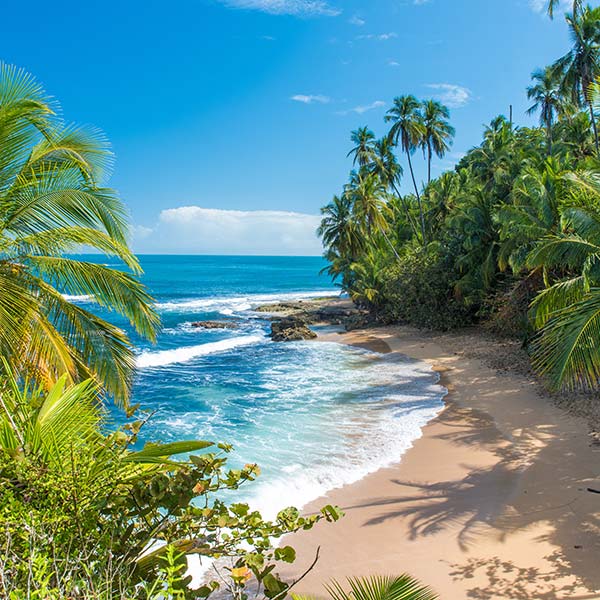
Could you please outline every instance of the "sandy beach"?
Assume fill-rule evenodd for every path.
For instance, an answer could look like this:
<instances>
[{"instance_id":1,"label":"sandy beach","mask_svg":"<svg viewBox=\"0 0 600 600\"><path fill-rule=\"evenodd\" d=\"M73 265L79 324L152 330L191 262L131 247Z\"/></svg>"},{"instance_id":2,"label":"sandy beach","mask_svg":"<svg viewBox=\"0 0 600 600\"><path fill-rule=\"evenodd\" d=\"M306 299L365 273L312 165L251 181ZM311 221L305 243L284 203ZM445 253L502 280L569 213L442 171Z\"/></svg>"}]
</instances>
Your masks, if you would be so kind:
<instances>
[{"instance_id":1,"label":"sandy beach","mask_svg":"<svg viewBox=\"0 0 600 600\"><path fill-rule=\"evenodd\" d=\"M512 370L498 370L476 355L478 346L493 357L494 347L475 333L456 335L425 335L409 328L389 327L332 335L324 338L344 343L367 345L379 351L399 352L426 361L439 371L448 392L446 409L424 428L423 435L396 466L379 471L354 484L336 490L306 507L309 512L327 503L338 504L347 514L338 524L324 524L291 540L300 557L289 575L299 574L311 563L319 546L321 556L315 568L297 585L296 592L323 596L322 583L352 575L411 573L438 592L444 600L478 599L555 600L600 598L600 495L587 489L600 489L600 447L593 444L587 421L556 406L533 379Z\"/></svg>"}]
</instances>

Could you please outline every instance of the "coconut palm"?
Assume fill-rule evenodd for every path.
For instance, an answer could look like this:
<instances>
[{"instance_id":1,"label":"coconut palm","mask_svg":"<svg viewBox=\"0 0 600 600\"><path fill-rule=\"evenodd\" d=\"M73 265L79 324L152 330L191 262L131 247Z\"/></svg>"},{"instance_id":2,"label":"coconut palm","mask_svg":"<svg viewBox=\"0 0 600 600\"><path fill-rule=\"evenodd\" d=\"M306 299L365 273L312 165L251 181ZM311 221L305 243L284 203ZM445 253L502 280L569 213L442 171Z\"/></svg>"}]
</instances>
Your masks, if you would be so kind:
<instances>
[{"instance_id":1,"label":"coconut palm","mask_svg":"<svg viewBox=\"0 0 600 600\"><path fill-rule=\"evenodd\" d=\"M348 578L350 590L346 590L336 581L325 587L332 600L435 600L438 596L431 590L407 574L396 577L386 576L375 576L364 578ZM309 597L292 594L293 600L314 600Z\"/></svg>"},{"instance_id":2,"label":"coconut palm","mask_svg":"<svg viewBox=\"0 0 600 600\"><path fill-rule=\"evenodd\" d=\"M99 132L65 125L56 117L55 108L36 81L24 71L2 64L0 68L0 353L12 368L49 386L65 372L70 382L93 377L121 404L127 403L134 362L132 348L124 332L87 310L68 301L64 294L90 296L98 305L124 315L143 336L154 339L159 319L151 306L151 298L135 276L141 272L138 262L127 246L128 229L124 206L114 191L103 185L112 157L106 139ZM121 260L125 269L117 269L67 256L82 247L90 248Z\"/></svg>"},{"instance_id":3,"label":"coconut palm","mask_svg":"<svg viewBox=\"0 0 600 600\"><path fill-rule=\"evenodd\" d=\"M389 208L386 202L387 196L386 186L375 173L367 172L354 172L349 183L346 187L345 193L351 203L353 216L363 231L367 239L372 239L375 233L379 232L385 240L394 255L399 258L398 254L387 234L389 223L388 217L390 213Z\"/></svg>"},{"instance_id":4,"label":"coconut palm","mask_svg":"<svg viewBox=\"0 0 600 600\"><path fill-rule=\"evenodd\" d=\"M542 170L532 167L527 167L515 183L511 195L511 202L498 207L494 218L499 228L500 244L498 255L498 263L501 270L511 269L514 274L521 274L526 271L527 259L535 244L541 239L557 233L560 223L560 204L564 188L564 172L557 161L548 158Z\"/></svg>"},{"instance_id":5,"label":"coconut palm","mask_svg":"<svg viewBox=\"0 0 600 600\"><path fill-rule=\"evenodd\" d=\"M412 94L394 98L393 107L386 113L385 121L392 124L388 136L391 143L396 146L400 145L401 150L406 153L410 172L419 208L422 242L425 243L425 221L421 198L415 177L411 157L417 147L421 146L425 133L425 128L420 110L422 105Z\"/></svg>"},{"instance_id":6,"label":"coconut palm","mask_svg":"<svg viewBox=\"0 0 600 600\"><path fill-rule=\"evenodd\" d=\"M325 246L333 248L341 254L348 257L354 257L364 245L364 240L359 227L352 214L352 205L350 199L345 193L340 196L334 196L331 202L327 205L321 208L322 220L317 232L322 239Z\"/></svg>"},{"instance_id":7,"label":"coconut palm","mask_svg":"<svg viewBox=\"0 0 600 600\"><path fill-rule=\"evenodd\" d=\"M561 96L559 83L556 70L551 67L545 69L535 71L532 75L533 84L527 88L527 93L528 99L532 100L534 104L526 111L530 115L539 111L540 115L540 125L546 129L548 154L552 154L552 128L557 115L560 113L563 102Z\"/></svg>"},{"instance_id":8,"label":"coconut palm","mask_svg":"<svg viewBox=\"0 0 600 600\"><path fill-rule=\"evenodd\" d=\"M367 128L369 127L362 127L351 133L351 141L353 142L354 146L347 156L353 156L353 165L357 165L360 167L364 167L372 163L375 157L375 144L376 138L372 131Z\"/></svg>"},{"instance_id":9,"label":"coconut palm","mask_svg":"<svg viewBox=\"0 0 600 600\"><path fill-rule=\"evenodd\" d=\"M556 61L552 68L558 73L561 80L561 86L564 93L569 95L572 101L579 106L586 105L589 111L597 151L600 155L600 146L597 127L592 98L591 85L600 75L600 7L594 8L587 6L576 14L567 15L566 19L572 41L572 48L567 54Z\"/></svg>"},{"instance_id":10,"label":"coconut palm","mask_svg":"<svg viewBox=\"0 0 600 600\"><path fill-rule=\"evenodd\" d=\"M423 124L424 130L421 144L424 153L426 153L428 168L428 185L431 181L431 168L433 153L439 158L442 158L450 148L455 131L448 121L450 114L448 108L438 101L434 100L427 100L422 105Z\"/></svg>"},{"instance_id":11,"label":"coconut palm","mask_svg":"<svg viewBox=\"0 0 600 600\"><path fill-rule=\"evenodd\" d=\"M600 379L600 292L600 218L597 214L593 200L600 195L600 178L596 172L569 176L568 180L575 189L590 194L592 207L564 207L561 216L561 232L541 240L528 259L529 268L544 269L548 286L532 303L532 314L536 327L541 331L532 346L534 367L548 380L552 387L582 388L597 388Z\"/></svg>"},{"instance_id":12,"label":"coconut palm","mask_svg":"<svg viewBox=\"0 0 600 600\"><path fill-rule=\"evenodd\" d=\"M552 19L554 16L555 9L560 7L562 0L548 0L547 9L548 14ZM573 14L576 15L582 9L583 5L583 0L573 0L572 9Z\"/></svg>"}]
</instances>

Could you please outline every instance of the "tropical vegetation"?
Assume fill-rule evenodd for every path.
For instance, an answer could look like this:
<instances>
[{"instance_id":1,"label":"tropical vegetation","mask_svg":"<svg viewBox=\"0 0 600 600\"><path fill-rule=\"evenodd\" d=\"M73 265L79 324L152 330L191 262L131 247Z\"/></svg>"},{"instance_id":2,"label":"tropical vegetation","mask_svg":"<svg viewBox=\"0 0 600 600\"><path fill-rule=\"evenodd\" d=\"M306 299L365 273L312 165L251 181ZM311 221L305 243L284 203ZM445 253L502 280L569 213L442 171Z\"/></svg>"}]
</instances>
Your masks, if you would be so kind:
<instances>
[{"instance_id":1,"label":"tropical vegetation","mask_svg":"<svg viewBox=\"0 0 600 600\"><path fill-rule=\"evenodd\" d=\"M370 313L370 318L383 323L397 322L435 329L448 329L480 322L496 332L521 338L531 357L533 365L551 388L598 388L600 373L600 281L598 272L600 236L600 153L597 121L600 108L600 9L576 1L565 18L571 41L571 49L551 64L535 70L526 94L530 103L528 113L538 118L538 126L520 126L500 114L484 129L482 142L458 158L454 168L432 178L432 164L449 154L454 135L449 109L436 100L420 100L409 94L395 98L385 116L386 133L379 139L367 125L352 133L353 170L341 193L322 209L321 233L331 274L356 303ZM423 152L424 181L417 181L418 152ZM546 7L553 17L559 3L550 1Z\"/></svg>"},{"instance_id":2,"label":"tropical vegetation","mask_svg":"<svg viewBox=\"0 0 600 600\"><path fill-rule=\"evenodd\" d=\"M255 479L259 472L256 464L234 469L227 466L228 445L202 441L140 444L139 432L150 416L129 403L135 363L132 343L121 329L71 300L81 296L126 318L142 336L153 340L160 323L149 294L140 281L141 267L128 246L128 227L125 206L116 193L105 185L113 155L102 132L63 123L57 106L32 76L14 66L0 65L0 597L15 600L180 600L207 597L219 588L238 600L246 598L249 590L268 598L284 598L293 583L282 582L276 571L278 563L295 561L294 549L274 544L282 535L308 529L321 520L336 521L342 513L330 505L307 518L292 507L282 511L270 522L244 503L225 503L226 494ZM214 566L202 585L191 590L187 561L191 555L201 556L204 566ZM75 254L83 249L96 251L121 263L117 268ZM111 401L124 410L125 426L114 429L107 405Z\"/></svg>"}]
</instances>

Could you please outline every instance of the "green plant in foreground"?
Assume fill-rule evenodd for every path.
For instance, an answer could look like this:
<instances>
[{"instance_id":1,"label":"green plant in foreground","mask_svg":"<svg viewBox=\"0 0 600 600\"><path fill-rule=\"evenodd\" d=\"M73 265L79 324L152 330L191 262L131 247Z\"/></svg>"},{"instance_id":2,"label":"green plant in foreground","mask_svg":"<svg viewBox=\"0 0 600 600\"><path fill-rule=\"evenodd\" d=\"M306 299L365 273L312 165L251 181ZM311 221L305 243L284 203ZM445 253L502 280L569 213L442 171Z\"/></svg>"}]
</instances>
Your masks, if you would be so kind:
<instances>
[{"instance_id":1,"label":"green plant in foreground","mask_svg":"<svg viewBox=\"0 0 600 600\"><path fill-rule=\"evenodd\" d=\"M18 600L29 598L113 599L204 598L223 586L231 596L244 599L248 585L270 599L284 596L290 586L276 575L277 563L295 561L295 551L290 547L274 548L273 541L286 534L308 529L321 519L336 521L341 514L336 507L326 506L319 514L305 517L292 507L280 512L274 521L268 521L244 503L228 504L222 500L223 491L236 490L258 476L256 464L237 469L227 468L228 445L201 441L146 444L142 449L134 449L143 421L132 421L125 428L106 433L107 415L98 398L98 386L90 380L71 387L63 376L48 393L12 378L0 391L0 597ZM219 572L216 580L211 576L200 590L187 589L186 557L195 554L215 562Z\"/></svg>"},{"instance_id":2,"label":"green plant in foreground","mask_svg":"<svg viewBox=\"0 0 600 600\"><path fill-rule=\"evenodd\" d=\"M376 576L361 578L348 578L350 590L346 591L339 582L334 581L325 588L332 600L435 600L439 597L430 589L415 579L406 574L397 577L385 576ZM293 600L314 600L312 597L292 594Z\"/></svg>"}]
</instances>

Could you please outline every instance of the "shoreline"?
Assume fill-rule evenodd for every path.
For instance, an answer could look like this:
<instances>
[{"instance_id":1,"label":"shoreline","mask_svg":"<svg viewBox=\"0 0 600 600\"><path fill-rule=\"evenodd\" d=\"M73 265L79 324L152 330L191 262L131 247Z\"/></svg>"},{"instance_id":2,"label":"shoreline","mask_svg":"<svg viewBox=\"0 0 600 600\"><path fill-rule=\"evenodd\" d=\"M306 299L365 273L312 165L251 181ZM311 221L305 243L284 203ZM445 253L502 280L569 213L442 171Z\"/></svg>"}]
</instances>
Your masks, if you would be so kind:
<instances>
[{"instance_id":1,"label":"shoreline","mask_svg":"<svg viewBox=\"0 0 600 600\"><path fill-rule=\"evenodd\" d=\"M599 451L591 445L586 421L556 406L531 379L515 371L499 371L463 351L493 344L474 331L452 335L423 333L410 328L392 326L319 336L319 340L359 346L380 352L385 348L427 362L440 374L440 384L448 389L443 411L422 428L422 435L394 466L378 470L355 483L333 490L304 508L308 513L327 503L338 504L347 515L337 524L324 524L309 532L298 533L288 541L298 550L298 562L281 573L294 580L314 559L317 547L321 547L319 563L293 591L323 596L322 583L348 576L409 573L435 589L443 599L525 599L600 598L600 576L596 564L600 549L600 497L586 490L600 487L598 463Z\"/></svg>"}]
</instances>

